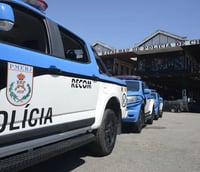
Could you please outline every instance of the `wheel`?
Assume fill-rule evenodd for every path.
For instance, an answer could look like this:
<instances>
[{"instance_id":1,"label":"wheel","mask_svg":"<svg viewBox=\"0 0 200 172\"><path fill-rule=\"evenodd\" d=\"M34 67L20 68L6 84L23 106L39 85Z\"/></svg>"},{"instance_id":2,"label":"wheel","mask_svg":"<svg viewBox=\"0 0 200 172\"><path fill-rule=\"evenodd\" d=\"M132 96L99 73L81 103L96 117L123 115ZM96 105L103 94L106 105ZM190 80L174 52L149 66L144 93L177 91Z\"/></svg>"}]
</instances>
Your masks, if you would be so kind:
<instances>
[{"instance_id":1,"label":"wheel","mask_svg":"<svg viewBox=\"0 0 200 172\"><path fill-rule=\"evenodd\" d=\"M144 116L143 118L144 115L142 110L140 110L138 120L136 123L135 122L133 128L134 132L141 133L144 121Z\"/></svg>"},{"instance_id":2,"label":"wheel","mask_svg":"<svg viewBox=\"0 0 200 172\"><path fill-rule=\"evenodd\" d=\"M180 107L179 109L178 107L177 112L180 113L181 111Z\"/></svg>"},{"instance_id":3,"label":"wheel","mask_svg":"<svg viewBox=\"0 0 200 172\"><path fill-rule=\"evenodd\" d=\"M153 106L153 112L152 110L153 118L154 120L158 120L158 115L156 115L155 108Z\"/></svg>"},{"instance_id":4,"label":"wheel","mask_svg":"<svg viewBox=\"0 0 200 172\"><path fill-rule=\"evenodd\" d=\"M159 119L159 114L158 114L154 116L154 119L157 120Z\"/></svg>"},{"instance_id":5,"label":"wheel","mask_svg":"<svg viewBox=\"0 0 200 172\"><path fill-rule=\"evenodd\" d=\"M156 112L154 108L153 112L154 116L154 120L158 120L159 118L159 111L156 116Z\"/></svg>"},{"instance_id":6,"label":"wheel","mask_svg":"<svg viewBox=\"0 0 200 172\"><path fill-rule=\"evenodd\" d=\"M146 122L149 124L153 124L154 116L153 112L151 114L151 118Z\"/></svg>"},{"instance_id":7,"label":"wheel","mask_svg":"<svg viewBox=\"0 0 200 172\"><path fill-rule=\"evenodd\" d=\"M97 130L96 135L96 139L91 145L91 150L95 155L100 156L105 156L111 153L114 147L116 141L117 131L117 118L113 110L110 109L106 109L104 113L104 115L102 123L99 129Z\"/></svg>"},{"instance_id":8,"label":"wheel","mask_svg":"<svg viewBox=\"0 0 200 172\"><path fill-rule=\"evenodd\" d=\"M174 113L175 111L174 107L173 109L172 107L170 111Z\"/></svg>"},{"instance_id":9,"label":"wheel","mask_svg":"<svg viewBox=\"0 0 200 172\"><path fill-rule=\"evenodd\" d=\"M163 111L160 111L159 116L161 119L163 116Z\"/></svg>"}]
</instances>

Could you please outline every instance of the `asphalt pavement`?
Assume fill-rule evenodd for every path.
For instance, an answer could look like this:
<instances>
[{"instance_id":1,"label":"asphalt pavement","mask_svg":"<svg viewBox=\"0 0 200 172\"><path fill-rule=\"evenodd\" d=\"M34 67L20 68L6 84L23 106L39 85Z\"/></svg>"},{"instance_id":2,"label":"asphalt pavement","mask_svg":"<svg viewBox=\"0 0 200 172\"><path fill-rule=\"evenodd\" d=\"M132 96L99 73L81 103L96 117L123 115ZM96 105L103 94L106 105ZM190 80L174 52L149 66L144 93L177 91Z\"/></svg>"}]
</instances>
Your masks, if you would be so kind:
<instances>
[{"instance_id":1,"label":"asphalt pavement","mask_svg":"<svg viewBox=\"0 0 200 172\"><path fill-rule=\"evenodd\" d=\"M78 149L64 154L24 170L22 172L31 172L35 171L46 172L66 172L70 171L77 172L200 172L200 113L172 113L164 112L163 117L156 121L151 125L147 125L139 135L127 130L117 137L117 141L114 149L111 155L104 157L95 157L91 155L83 148Z\"/></svg>"}]
</instances>

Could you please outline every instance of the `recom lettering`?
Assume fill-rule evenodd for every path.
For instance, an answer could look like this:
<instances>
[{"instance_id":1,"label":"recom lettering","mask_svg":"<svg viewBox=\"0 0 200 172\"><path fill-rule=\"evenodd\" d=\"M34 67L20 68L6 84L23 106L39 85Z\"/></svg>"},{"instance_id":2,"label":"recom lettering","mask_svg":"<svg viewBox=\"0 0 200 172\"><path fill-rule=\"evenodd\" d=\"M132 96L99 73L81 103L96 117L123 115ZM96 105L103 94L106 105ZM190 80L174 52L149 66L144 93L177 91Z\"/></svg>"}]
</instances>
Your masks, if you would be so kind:
<instances>
[{"instance_id":1,"label":"recom lettering","mask_svg":"<svg viewBox=\"0 0 200 172\"><path fill-rule=\"evenodd\" d=\"M88 80L78 79L72 79L71 84L71 88L78 88L91 89L92 87L92 82Z\"/></svg>"}]
</instances>

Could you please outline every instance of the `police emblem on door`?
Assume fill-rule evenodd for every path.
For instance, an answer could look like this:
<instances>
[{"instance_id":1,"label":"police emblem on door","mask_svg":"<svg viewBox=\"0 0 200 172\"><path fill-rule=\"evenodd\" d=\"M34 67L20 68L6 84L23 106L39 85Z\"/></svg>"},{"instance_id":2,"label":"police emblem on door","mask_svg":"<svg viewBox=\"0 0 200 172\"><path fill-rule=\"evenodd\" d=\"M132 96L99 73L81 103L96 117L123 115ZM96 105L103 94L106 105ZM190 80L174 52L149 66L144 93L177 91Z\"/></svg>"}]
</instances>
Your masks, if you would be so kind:
<instances>
[{"instance_id":1,"label":"police emblem on door","mask_svg":"<svg viewBox=\"0 0 200 172\"><path fill-rule=\"evenodd\" d=\"M29 102L31 98L32 94L33 82L33 67L30 66L13 63L8 63L7 80L7 98L10 103L16 106L20 106L25 104Z\"/></svg>"}]
</instances>

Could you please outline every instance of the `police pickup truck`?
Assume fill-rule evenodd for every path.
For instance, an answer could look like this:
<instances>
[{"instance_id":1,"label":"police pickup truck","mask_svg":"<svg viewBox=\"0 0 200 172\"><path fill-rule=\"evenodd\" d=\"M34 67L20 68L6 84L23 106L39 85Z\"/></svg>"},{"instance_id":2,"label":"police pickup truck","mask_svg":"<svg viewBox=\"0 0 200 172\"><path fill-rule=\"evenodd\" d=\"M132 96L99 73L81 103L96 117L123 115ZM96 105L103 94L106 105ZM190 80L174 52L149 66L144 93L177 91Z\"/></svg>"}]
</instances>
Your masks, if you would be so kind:
<instances>
[{"instance_id":1,"label":"police pickup truck","mask_svg":"<svg viewBox=\"0 0 200 172\"><path fill-rule=\"evenodd\" d=\"M146 123L151 124L153 123L153 116L151 112L151 110L153 106L153 98L150 97L150 90L146 88L146 83L141 80L141 77L137 76L129 75L121 75L116 77L123 80L127 83L127 109L128 111L127 115L122 118L123 124L128 125L126 126L131 126L132 129L133 127L133 131L139 133L142 131L143 125L144 127Z\"/></svg>"},{"instance_id":2,"label":"police pickup truck","mask_svg":"<svg viewBox=\"0 0 200 172\"><path fill-rule=\"evenodd\" d=\"M55 22L45 15L43 11L48 5L42 0L0 0L0 171L9 171L18 170L56 155L84 145L90 143L93 151L100 156L104 156L111 153L115 144L118 126L120 126L122 117L126 114L126 85L123 81L110 77L106 75L100 59L96 57L90 45L61 25Z\"/></svg>"}]
</instances>

